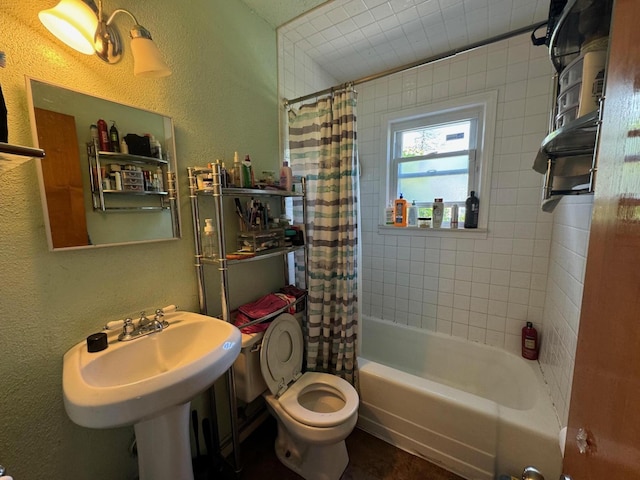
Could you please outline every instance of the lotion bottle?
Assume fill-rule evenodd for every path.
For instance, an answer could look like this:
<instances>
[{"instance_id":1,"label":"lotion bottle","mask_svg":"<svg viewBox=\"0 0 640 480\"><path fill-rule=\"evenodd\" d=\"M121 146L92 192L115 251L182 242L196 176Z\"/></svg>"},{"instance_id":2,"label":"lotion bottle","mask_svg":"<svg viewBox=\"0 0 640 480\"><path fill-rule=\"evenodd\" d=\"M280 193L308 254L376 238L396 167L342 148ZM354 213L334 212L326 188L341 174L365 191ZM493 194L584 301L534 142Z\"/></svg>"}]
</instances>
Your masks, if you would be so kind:
<instances>
[{"instance_id":1,"label":"lotion bottle","mask_svg":"<svg viewBox=\"0 0 640 480\"><path fill-rule=\"evenodd\" d=\"M234 154L234 160L232 169L232 173L231 177L233 186L240 188L243 186L242 179L242 165L239 159L237 150Z\"/></svg>"}]
</instances>

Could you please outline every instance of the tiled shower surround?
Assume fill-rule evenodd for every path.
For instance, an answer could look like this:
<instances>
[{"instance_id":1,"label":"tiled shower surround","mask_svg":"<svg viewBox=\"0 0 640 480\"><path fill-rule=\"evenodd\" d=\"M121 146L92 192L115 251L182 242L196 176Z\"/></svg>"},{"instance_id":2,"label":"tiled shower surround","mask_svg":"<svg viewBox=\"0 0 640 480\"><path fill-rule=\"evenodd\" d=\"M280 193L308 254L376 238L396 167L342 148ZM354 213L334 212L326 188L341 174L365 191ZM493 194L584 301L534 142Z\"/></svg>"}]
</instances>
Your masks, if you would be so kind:
<instances>
[{"instance_id":1,"label":"tiled shower surround","mask_svg":"<svg viewBox=\"0 0 640 480\"><path fill-rule=\"evenodd\" d=\"M531 46L528 34L480 48L428 65L358 85L357 126L359 151L362 170L360 189L362 262L360 273L362 288L362 313L393 322L431 330L499 347L520 354L520 329L526 321L532 321L539 330L542 348L540 359L561 423L566 425L584 272L584 263L590 218L591 198L563 199L553 215L539 210L542 176L532 170L533 159L548 128L552 71L546 48ZM391 112L488 91L498 91L497 121L489 206L489 221L487 230L436 233L381 227L380 196L381 157L384 153L382 116ZM280 91L282 96L290 98L331 86L313 81L309 73L317 68L280 35Z\"/></svg>"}]
</instances>

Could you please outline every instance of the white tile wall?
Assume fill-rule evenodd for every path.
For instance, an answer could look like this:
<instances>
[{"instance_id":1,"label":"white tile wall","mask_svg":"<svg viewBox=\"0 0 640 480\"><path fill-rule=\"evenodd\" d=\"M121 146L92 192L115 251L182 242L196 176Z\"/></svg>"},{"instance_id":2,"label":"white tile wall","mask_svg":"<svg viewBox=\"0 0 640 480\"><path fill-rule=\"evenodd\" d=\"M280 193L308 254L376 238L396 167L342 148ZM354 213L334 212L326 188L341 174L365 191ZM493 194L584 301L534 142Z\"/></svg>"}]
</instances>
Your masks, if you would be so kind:
<instances>
[{"instance_id":1,"label":"white tile wall","mask_svg":"<svg viewBox=\"0 0 640 480\"><path fill-rule=\"evenodd\" d=\"M593 196L565 197L555 210L547 285L547 294L544 310L540 360L560 421L563 425L567 424L570 397L582 297L586 259L593 200Z\"/></svg>"},{"instance_id":2,"label":"white tile wall","mask_svg":"<svg viewBox=\"0 0 640 480\"><path fill-rule=\"evenodd\" d=\"M553 215L540 212L539 200L542 177L531 169L534 154L547 131L551 69L544 48L531 48L527 35L478 49L453 58L357 86L359 151L362 164L361 199L363 235L361 281L363 289L363 313L500 347L518 353L520 348L520 329L526 320L532 321L540 331L542 348L540 359L561 422L566 424L577 336L592 197L563 198ZM383 235L377 230L379 182L380 116L390 111L486 90L499 90L498 120L489 219L489 233L486 238L449 238ZM338 83L309 57L281 39L279 55L280 98L292 98L320 90Z\"/></svg>"},{"instance_id":3,"label":"white tile wall","mask_svg":"<svg viewBox=\"0 0 640 480\"><path fill-rule=\"evenodd\" d=\"M531 47L528 36L523 36L472 51L447 60L377 80L358 86L358 130L360 157L363 168L361 182L362 196L363 258L363 313L392 321L429 329L520 352L520 328L528 319L541 326L546 286L545 277L551 240L552 215L541 213L539 206L542 177L532 172L531 165L539 144L546 134L546 121L527 121L531 116L541 115L539 105L549 106L551 68L544 48ZM494 164L489 211L489 232L485 238L451 238L396 236L391 232L378 230L379 163L381 126L380 117L389 111L488 90L497 90L499 95ZM398 285L398 274L403 282L409 285ZM405 300L408 288L411 296Z\"/></svg>"}]
</instances>

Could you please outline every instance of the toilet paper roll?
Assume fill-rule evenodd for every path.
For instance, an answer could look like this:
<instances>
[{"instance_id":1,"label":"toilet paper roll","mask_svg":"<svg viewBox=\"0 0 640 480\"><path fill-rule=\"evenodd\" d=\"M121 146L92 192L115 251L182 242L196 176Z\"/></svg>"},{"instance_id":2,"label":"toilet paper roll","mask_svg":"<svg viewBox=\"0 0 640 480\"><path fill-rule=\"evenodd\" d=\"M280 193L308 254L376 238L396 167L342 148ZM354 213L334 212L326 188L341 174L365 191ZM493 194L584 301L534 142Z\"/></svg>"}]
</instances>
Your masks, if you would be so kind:
<instances>
[{"instance_id":1,"label":"toilet paper roll","mask_svg":"<svg viewBox=\"0 0 640 480\"><path fill-rule=\"evenodd\" d=\"M567 431L567 427L564 427L560 430L559 435L559 443L561 451L562 456L564 457L565 448L566 442Z\"/></svg>"}]
</instances>

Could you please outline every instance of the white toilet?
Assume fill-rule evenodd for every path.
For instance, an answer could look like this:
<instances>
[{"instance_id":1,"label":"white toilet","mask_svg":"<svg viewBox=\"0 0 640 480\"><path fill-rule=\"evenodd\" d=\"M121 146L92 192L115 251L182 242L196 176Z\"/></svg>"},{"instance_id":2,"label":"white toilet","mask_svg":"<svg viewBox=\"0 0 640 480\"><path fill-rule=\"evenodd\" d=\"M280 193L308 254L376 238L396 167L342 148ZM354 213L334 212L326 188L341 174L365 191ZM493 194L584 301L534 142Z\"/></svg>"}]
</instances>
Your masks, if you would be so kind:
<instances>
[{"instance_id":1,"label":"white toilet","mask_svg":"<svg viewBox=\"0 0 640 480\"><path fill-rule=\"evenodd\" d=\"M247 335L243 334L243 348L234 368L238 398L248 403L262 393L272 414L277 419L278 431L275 446L276 454L282 463L307 480L338 480L348 465L348 455L344 439L352 432L356 424L359 399L357 392L347 381L334 375L313 372L301 373L303 354L303 339L301 327L295 317L289 314L281 314L271 324L264 334L260 333ZM260 350L259 361L256 354Z\"/></svg>"}]
</instances>

